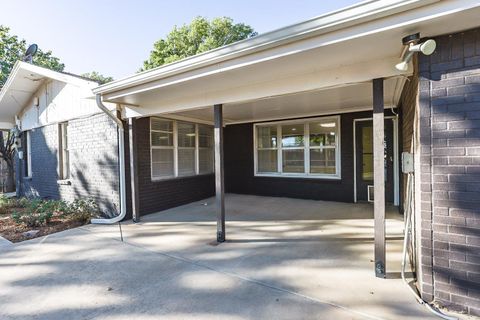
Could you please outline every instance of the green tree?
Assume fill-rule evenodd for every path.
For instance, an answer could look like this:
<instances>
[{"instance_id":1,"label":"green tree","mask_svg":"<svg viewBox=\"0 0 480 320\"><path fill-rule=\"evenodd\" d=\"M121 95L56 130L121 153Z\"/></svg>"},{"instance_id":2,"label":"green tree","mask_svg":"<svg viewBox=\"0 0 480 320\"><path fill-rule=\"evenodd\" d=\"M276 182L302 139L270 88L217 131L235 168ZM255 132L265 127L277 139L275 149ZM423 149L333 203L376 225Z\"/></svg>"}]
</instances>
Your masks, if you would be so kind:
<instances>
[{"instance_id":1,"label":"green tree","mask_svg":"<svg viewBox=\"0 0 480 320\"><path fill-rule=\"evenodd\" d=\"M15 35L11 35L8 27L0 25L0 90L6 81L16 61L22 59L27 47L26 41L24 39L20 39ZM14 136L12 132L6 131L0 131L0 160L4 161L7 167L5 180L2 183L5 191L9 192L14 190L14 156L15 152L14 145ZM63 71L64 65L58 58L53 56L51 51L43 51L39 49L33 59L33 64L58 71Z\"/></svg>"},{"instance_id":2,"label":"green tree","mask_svg":"<svg viewBox=\"0 0 480 320\"><path fill-rule=\"evenodd\" d=\"M3 86L9 75L16 61L22 59L27 47L26 41L24 39L20 39L15 35L11 35L8 27L1 25L0 26L0 88ZM33 64L57 71L63 71L64 68L64 64L60 62L59 58L53 56L51 51L43 51L39 49L33 59Z\"/></svg>"},{"instance_id":3,"label":"green tree","mask_svg":"<svg viewBox=\"0 0 480 320\"><path fill-rule=\"evenodd\" d=\"M1 166L3 170L2 174L2 178L1 185L2 183L3 192L10 192L15 191L14 172L14 159L15 149L14 147L15 137L12 131L0 130L0 161L3 161L4 164L6 164L6 170Z\"/></svg>"},{"instance_id":4,"label":"green tree","mask_svg":"<svg viewBox=\"0 0 480 320\"><path fill-rule=\"evenodd\" d=\"M233 43L257 35L251 26L241 23L235 23L231 18L225 17L215 18L210 21L203 17L196 17L190 24L179 27L175 26L165 39L161 39L154 43L154 47L148 60L144 61L143 67L141 71L150 69L207 51L213 49Z\"/></svg>"},{"instance_id":5,"label":"green tree","mask_svg":"<svg viewBox=\"0 0 480 320\"><path fill-rule=\"evenodd\" d=\"M101 85L109 82L114 81L114 78L109 76L105 76L95 71L91 71L93 72L81 74L82 77L84 77L88 78L97 82Z\"/></svg>"}]
</instances>

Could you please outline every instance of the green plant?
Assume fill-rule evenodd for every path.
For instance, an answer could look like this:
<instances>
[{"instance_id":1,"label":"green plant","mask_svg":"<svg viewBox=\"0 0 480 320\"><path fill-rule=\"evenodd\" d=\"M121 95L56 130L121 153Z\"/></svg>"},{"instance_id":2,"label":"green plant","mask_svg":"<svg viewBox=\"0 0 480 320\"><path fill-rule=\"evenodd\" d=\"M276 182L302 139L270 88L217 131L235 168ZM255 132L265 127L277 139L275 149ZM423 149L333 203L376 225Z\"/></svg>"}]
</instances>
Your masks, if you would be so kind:
<instances>
[{"instance_id":1,"label":"green plant","mask_svg":"<svg viewBox=\"0 0 480 320\"><path fill-rule=\"evenodd\" d=\"M18 224L22 223L30 227L37 227L41 225L48 224L56 210L57 206L57 201L52 200L48 200L34 199L29 201L20 199L19 207L24 207L24 211L14 211L12 215L12 219Z\"/></svg>"},{"instance_id":2,"label":"green plant","mask_svg":"<svg viewBox=\"0 0 480 320\"><path fill-rule=\"evenodd\" d=\"M74 219L78 221L87 222L93 216L97 215L100 211L98 205L93 199L89 198L87 199L77 199L72 202L69 207L69 213Z\"/></svg>"},{"instance_id":3,"label":"green plant","mask_svg":"<svg viewBox=\"0 0 480 320\"><path fill-rule=\"evenodd\" d=\"M3 207L4 208L21 208L24 210L15 210L11 215L13 220L18 224L24 224L30 227L37 227L49 223L51 219L54 215L58 215L69 216L72 220L79 221L83 223L87 222L92 216L97 215L100 211L98 206L93 199L77 199L70 203L60 200L51 200L31 199L21 198L19 199L9 199L9 202L5 203L3 199L0 199L0 214Z\"/></svg>"},{"instance_id":4,"label":"green plant","mask_svg":"<svg viewBox=\"0 0 480 320\"><path fill-rule=\"evenodd\" d=\"M52 213L46 212L40 212L26 211L22 212L16 211L12 213L12 219L18 224L22 224L22 223L28 226L29 227L37 227L48 223L52 217Z\"/></svg>"}]
</instances>

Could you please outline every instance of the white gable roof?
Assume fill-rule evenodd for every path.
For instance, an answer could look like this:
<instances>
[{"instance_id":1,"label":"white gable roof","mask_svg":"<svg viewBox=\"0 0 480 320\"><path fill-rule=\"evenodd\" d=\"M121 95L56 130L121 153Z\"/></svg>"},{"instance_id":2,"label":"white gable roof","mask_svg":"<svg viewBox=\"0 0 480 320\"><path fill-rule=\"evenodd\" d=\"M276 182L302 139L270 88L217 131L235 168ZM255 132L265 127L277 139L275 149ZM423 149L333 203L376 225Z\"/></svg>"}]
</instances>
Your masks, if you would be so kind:
<instances>
[{"instance_id":1,"label":"white gable roof","mask_svg":"<svg viewBox=\"0 0 480 320\"><path fill-rule=\"evenodd\" d=\"M9 128L14 124L16 115L20 113L46 79L50 79L77 86L86 89L90 92L92 88L98 86L98 83L88 79L73 75L55 71L24 62L18 61L14 66L5 84L0 91L0 128Z\"/></svg>"}]
</instances>

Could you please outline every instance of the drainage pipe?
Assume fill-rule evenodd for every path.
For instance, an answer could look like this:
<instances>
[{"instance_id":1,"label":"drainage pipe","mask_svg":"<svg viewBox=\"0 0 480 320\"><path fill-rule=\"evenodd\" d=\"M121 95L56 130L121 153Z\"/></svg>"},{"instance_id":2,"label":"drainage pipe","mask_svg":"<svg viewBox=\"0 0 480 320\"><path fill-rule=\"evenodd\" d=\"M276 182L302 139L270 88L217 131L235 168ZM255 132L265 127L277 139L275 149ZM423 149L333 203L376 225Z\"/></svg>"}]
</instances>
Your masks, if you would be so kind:
<instances>
[{"instance_id":1,"label":"drainage pipe","mask_svg":"<svg viewBox=\"0 0 480 320\"><path fill-rule=\"evenodd\" d=\"M405 268L407 257L407 249L409 242L409 236L411 233L412 212L413 194L413 174L409 173L407 176L407 188L406 193L407 195L405 209L405 221L406 221L404 233L403 253L402 257L401 270L401 275L402 279L407 286L413 294L416 299L420 304L425 306L430 312L441 318L448 320L458 320L458 318L446 315L439 311L435 309L428 303L422 299L418 293L408 282L405 277Z\"/></svg>"},{"instance_id":2,"label":"drainage pipe","mask_svg":"<svg viewBox=\"0 0 480 320\"><path fill-rule=\"evenodd\" d=\"M96 100L97 106L114 121L117 127L119 145L118 152L119 165L120 183L120 213L113 218L97 219L92 219L91 222L93 224L112 224L120 222L125 217L126 213L126 185L125 162L125 150L124 129L123 122L104 105L100 94L96 94Z\"/></svg>"}]
</instances>

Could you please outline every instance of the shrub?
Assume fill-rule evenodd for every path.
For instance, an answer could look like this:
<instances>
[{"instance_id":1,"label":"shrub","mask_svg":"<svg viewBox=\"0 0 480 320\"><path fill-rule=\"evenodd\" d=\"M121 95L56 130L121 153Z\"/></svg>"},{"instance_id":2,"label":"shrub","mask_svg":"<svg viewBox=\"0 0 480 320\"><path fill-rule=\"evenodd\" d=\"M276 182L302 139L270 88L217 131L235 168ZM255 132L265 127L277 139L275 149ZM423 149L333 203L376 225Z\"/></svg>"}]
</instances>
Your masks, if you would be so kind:
<instances>
[{"instance_id":1,"label":"shrub","mask_svg":"<svg viewBox=\"0 0 480 320\"><path fill-rule=\"evenodd\" d=\"M10 202L9 206L17 208L24 208L21 211L17 210L12 213L12 218L16 223L21 224L23 223L29 227L37 227L41 225L48 224L54 215L62 215L71 217L71 219L85 223L93 216L98 214L100 211L98 206L93 199L78 199L70 203L59 200L47 200L35 199L29 200L24 198L20 198L14 204ZM0 198L0 206L2 201Z\"/></svg>"},{"instance_id":2,"label":"shrub","mask_svg":"<svg viewBox=\"0 0 480 320\"><path fill-rule=\"evenodd\" d=\"M15 211L12 215L12 217L16 223L23 223L30 227L36 227L45 224L49 223L55 211L56 207L56 201L51 200L47 200L33 199L25 206L23 211ZM26 203L22 203L23 206Z\"/></svg>"},{"instance_id":3,"label":"shrub","mask_svg":"<svg viewBox=\"0 0 480 320\"><path fill-rule=\"evenodd\" d=\"M15 211L12 215L12 217L16 223L20 224L22 223L28 226L29 227L36 227L40 226L49 222L52 216L52 214L47 212L30 212L32 211L25 212L21 212Z\"/></svg>"},{"instance_id":4,"label":"shrub","mask_svg":"<svg viewBox=\"0 0 480 320\"><path fill-rule=\"evenodd\" d=\"M23 198L17 199L19 198L8 198L4 195L0 195L0 214L7 214L14 208L22 208L28 205L29 201L27 199Z\"/></svg>"},{"instance_id":5,"label":"shrub","mask_svg":"<svg viewBox=\"0 0 480 320\"><path fill-rule=\"evenodd\" d=\"M98 205L93 199L89 198L90 199L77 199L72 202L69 207L69 214L72 215L75 220L83 222L87 222L93 216L97 215L100 211Z\"/></svg>"}]
</instances>

